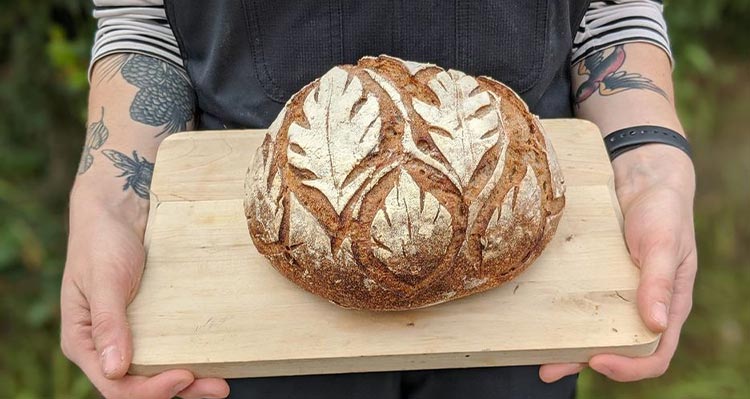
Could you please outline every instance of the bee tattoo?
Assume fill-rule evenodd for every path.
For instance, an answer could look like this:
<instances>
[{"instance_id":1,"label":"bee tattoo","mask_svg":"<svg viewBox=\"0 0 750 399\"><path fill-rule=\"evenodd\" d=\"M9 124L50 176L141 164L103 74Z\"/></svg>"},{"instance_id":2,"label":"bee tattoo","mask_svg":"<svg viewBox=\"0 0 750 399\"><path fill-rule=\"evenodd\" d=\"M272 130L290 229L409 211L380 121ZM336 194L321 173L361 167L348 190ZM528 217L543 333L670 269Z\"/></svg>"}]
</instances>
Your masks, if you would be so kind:
<instances>
[{"instance_id":1,"label":"bee tattoo","mask_svg":"<svg viewBox=\"0 0 750 399\"><path fill-rule=\"evenodd\" d=\"M144 199L149 199L149 190L152 178L154 168L154 164L142 157L134 150L132 154L132 158L116 150L106 149L101 152L112 162L114 166L123 172L118 177L124 177L126 181L123 186L123 191L131 189L140 197Z\"/></svg>"}]
</instances>

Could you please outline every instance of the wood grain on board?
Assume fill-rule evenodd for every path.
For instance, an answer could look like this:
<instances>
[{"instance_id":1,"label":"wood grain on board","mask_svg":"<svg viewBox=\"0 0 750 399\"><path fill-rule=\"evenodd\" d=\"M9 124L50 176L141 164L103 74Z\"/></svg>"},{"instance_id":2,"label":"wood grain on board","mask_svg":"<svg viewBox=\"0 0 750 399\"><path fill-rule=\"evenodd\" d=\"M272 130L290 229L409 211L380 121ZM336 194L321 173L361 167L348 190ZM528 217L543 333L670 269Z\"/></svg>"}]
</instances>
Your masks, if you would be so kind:
<instances>
[{"instance_id":1,"label":"wood grain on board","mask_svg":"<svg viewBox=\"0 0 750 399\"><path fill-rule=\"evenodd\" d=\"M659 337L648 330L638 316L634 298L639 276L627 253L622 234L620 212L613 192L611 168L598 129L590 122L571 120L543 120L557 153L566 181L567 206L555 237L537 261L518 278L494 290L424 309L385 313L345 310L305 291L280 276L254 248L248 233L243 210L244 180L247 167L265 132L261 130L180 133L167 138L159 149L152 184L152 203L146 235L147 263L139 292L128 310L136 349L130 373L151 375L170 368L186 368L201 376L241 377L532 364L555 362L583 362L596 353L614 353L631 356L646 356L655 350Z\"/></svg>"}]
</instances>

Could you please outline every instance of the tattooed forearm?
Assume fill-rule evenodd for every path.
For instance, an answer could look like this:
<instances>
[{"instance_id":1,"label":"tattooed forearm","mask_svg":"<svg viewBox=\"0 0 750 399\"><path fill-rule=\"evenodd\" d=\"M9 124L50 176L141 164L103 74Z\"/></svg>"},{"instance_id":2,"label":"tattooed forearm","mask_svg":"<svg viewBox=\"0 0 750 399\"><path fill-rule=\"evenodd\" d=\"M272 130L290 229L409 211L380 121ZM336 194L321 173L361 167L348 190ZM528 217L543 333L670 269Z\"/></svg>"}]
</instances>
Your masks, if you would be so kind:
<instances>
[{"instance_id":1,"label":"tattooed forearm","mask_svg":"<svg viewBox=\"0 0 750 399\"><path fill-rule=\"evenodd\" d=\"M577 75L582 76L587 76L586 80L579 86L575 95L575 104L579 104L598 92L602 96L609 96L627 90L650 90L668 99L665 91L659 87L651 80L637 73L630 73L622 69L626 59L626 53L623 45L618 45L605 56L605 50L595 53L578 64Z\"/></svg>"},{"instance_id":2,"label":"tattooed forearm","mask_svg":"<svg viewBox=\"0 0 750 399\"><path fill-rule=\"evenodd\" d=\"M109 133L108 129L104 123L104 107L102 107L100 119L98 121L91 123L87 126L86 140L84 145L81 159L79 164L78 175L81 175L89 169L93 163L93 156L92 151L100 149L109 137Z\"/></svg>"},{"instance_id":3,"label":"tattooed forearm","mask_svg":"<svg viewBox=\"0 0 750 399\"><path fill-rule=\"evenodd\" d=\"M164 128L156 137L186 130L188 122L192 120L195 109L195 96L188 79L183 72L168 63L155 58L137 54L121 54L104 59L100 67L103 71L102 80L108 80L118 73L129 83L135 86L139 89L130 107L130 117L135 121L151 126Z\"/></svg>"},{"instance_id":4,"label":"tattooed forearm","mask_svg":"<svg viewBox=\"0 0 750 399\"><path fill-rule=\"evenodd\" d=\"M140 197L144 199L149 199L149 189L153 174L154 164L142 157L140 157L134 149L132 158L116 150L106 149L101 152L112 162L114 166L123 172L117 177L124 177L126 181L123 186L123 191L131 189Z\"/></svg>"}]
</instances>

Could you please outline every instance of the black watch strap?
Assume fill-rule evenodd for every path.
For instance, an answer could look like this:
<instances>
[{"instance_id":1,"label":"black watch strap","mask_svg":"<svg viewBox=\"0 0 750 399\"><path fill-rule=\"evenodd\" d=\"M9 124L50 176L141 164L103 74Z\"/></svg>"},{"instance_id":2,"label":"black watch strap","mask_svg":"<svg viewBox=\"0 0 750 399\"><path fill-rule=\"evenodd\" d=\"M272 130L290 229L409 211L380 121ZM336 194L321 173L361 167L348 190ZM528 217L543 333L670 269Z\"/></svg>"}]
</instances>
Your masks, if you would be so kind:
<instances>
[{"instance_id":1,"label":"black watch strap","mask_svg":"<svg viewBox=\"0 0 750 399\"><path fill-rule=\"evenodd\" d=\"M643 125L645 126L637 126L619 130L609 134L604 138L606 148L609 154L610 160L614 160L615 158L623 153L646 144L659 143L674 146L685 152L688 156L692 156L690 146L686 138L673 130L658 126Z\"/></svg>"}]
</instances>

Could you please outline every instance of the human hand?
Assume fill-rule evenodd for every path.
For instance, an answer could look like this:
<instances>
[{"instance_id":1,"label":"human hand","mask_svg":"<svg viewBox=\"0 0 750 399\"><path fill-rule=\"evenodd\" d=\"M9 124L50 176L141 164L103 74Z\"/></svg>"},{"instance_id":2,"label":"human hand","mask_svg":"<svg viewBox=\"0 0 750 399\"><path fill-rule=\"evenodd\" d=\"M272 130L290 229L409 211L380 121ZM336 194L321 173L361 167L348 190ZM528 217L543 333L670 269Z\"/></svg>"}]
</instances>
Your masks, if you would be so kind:
<instances>
[{"instance_id":1,"label":"human hand","mask_svg":"<svg viewBox=\"0 0 750 399\"><path fill-rule=\"evenodd\" d=\"M678 149L659 144L644 146L623 154L613 161L618 199L623 210L625 237L631 257L640 270L640 280L637 296L638 311L648 328L662 334L658 347L652 355L640 358L631 358L609 354L596 355L589 360L588 364L591 368L613 380L623 382L658 377L666 371L677 347L681 329L692 307L692 292L697 269L697 255L693 223L693 199L695 188L694 170L690 159ZM553 382L567 375L574 374L582 370L586 364L551 364L540 367L540 378L546 382Z\"/></svg>"},{"instance_id":2,"label":"human hand","mask_svg":"<svg viewBox=\"0 0 750 399\"><path fill-rule=\"evenodd\" d=\"M206 397L213 398L226 397L230 391L224 379L212 378L196 379L188 370L170 370L151 377L126 375L133 354L132 339L126 316L126 308L134 297L141 279L145 257L142 241L147 202L131 196L130 201L141 202L137 215L124 215L122 209L136 209L119 203L117 207L92 205L91 196L84 206L82 201L75 201L75 189L71 201L70 232L67 257L61 292L61 348L66 357L78 365L105 398L170 398L177 395L185 399Z\"/></svg>"}]
</instances>

